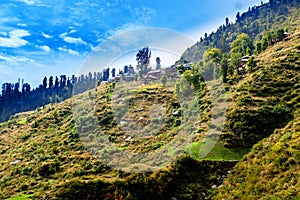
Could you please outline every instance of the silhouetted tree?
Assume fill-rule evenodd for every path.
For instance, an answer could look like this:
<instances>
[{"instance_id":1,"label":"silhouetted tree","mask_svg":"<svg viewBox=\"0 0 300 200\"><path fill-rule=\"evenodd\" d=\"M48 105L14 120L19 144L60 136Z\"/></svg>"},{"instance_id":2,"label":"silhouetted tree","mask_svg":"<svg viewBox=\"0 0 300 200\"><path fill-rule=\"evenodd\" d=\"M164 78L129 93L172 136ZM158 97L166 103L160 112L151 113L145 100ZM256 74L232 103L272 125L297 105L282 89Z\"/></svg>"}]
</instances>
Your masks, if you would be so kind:
<instances>
[{"instance_id":1,"label":"silhouetted tree","mask_svg":"<svg viewBox=\"0 0 300 200\"><path fill-rule=\"evenodd\" d=\"M45 88L46 90L47 86L47 77L44 77L43 82L43 88Z\"/></svg>"},{"instance_id":2,"label":"silhouetted tree","mask_svg":"<svg viewBox=\"0 0 300 200\"><path fill-rule=\"evenodd\" d=\"M111 71L112 77L114 78L115 77L115 73L116 69L114 67Z\"/></svg>"},{"instance_id":3,"label":"silhouetted tree","mask_svg":"<svg viewBox=\"0 0 300 200\"><path fill-rule=\"evenodd\" d=\"M58 88L59 84L59 81L57 75L55 78L55 88Z\"/></svg>"},{"instance_id":4,"label":"silhouetted tree","mask_svg":"<svg viewBox=\"0 0 300 200\"><path fill-rule=\"evenodd\" d=\"M49 79L49 88L52 88L53 86L53 76L50 76Z\"/></svg>"},{"instance_id":5,"label":"silhouetted tree","mask_svg":"<svg viewBox=\"0 0 300 200\"><path fill-rule=\"evenodd\" d=\"M162 69L161 68L161 60L158 56L156 59L156 70Z\"/></svg>"},{"instance_id":6,"label":"silhouetted tree","mask_svg":"<svg viewBox=\"0 0 300 200\"><path fill-rule=\"evenodd\" d=\"M149 71L148 67L150 63L151 53L151 52L148 47L146 47L138 51L138 53L136 55L136 61L138 62L137 67L137 68L139 71L139 75L141 76Z\"/></svg>"},{"instance_id":7,"label":"silhouetted tree","mask_svg":"<svg viewBox=\"0 0 300 200\"><path fill-rule=\"evenodd\" d=\"M229 18L227 16L225 19L225 25L228 26L229 24Z\"/></svg>"}]
</instances>

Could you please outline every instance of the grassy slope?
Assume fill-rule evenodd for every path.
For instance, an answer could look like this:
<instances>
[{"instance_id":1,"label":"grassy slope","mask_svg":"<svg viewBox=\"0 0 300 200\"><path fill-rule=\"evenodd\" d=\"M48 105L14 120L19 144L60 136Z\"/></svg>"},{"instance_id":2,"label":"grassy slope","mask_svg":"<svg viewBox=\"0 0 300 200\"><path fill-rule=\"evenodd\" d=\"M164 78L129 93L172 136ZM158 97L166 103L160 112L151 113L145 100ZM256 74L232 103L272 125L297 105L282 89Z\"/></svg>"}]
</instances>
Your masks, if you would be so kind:
<instances>
[{"instance_id":1,"label":"grassy slope","mask_svg":"<svg viewBox=\"0 0 300 200\"><path fill-rule=\"evenodd\" d=\"M130 96L131 101L128 105L130 117L139 122L147 124L150 119L149 112L150 105L148 101L163 104L166 109L166 126L160 128L161 132L156 135L126 142L123 140L130 134L119 127L114 123L113 109L117 113L119 103L112 106L113 95L120 95L111 93L111 85L98 87L96 93L87 92L59 104L49 105L42 109L17 115L7 122L0 124L0 199L11 197L15 199L36 198L57 199L126 199L167 199L174 197L181 199L200 199L205 197L209 188L213 185L219 185L231 168L235 165L236 161L196 161L187 157L182 157L167 167L152 173L132 174L110 168L102 163L86 150L87 146L100 147L104 140L111 140L112 144L119 146L119 151L143 152L158 150L161 144L169 141L176 135L177 125L177 118L171 114L178 110L173 92L170 88L157 85L147 85L140 88L135 87L131 84L132 92ZM88 111L88 101L95 95L95 104L96 118ZM100 125L103 134L99 134L98 128L92 125L95 119ZM80 125L76 128L74 118ZM81 140L90 142L84 145ZM81 139L77 133L79 129ZM73 115L74 110L78 115Z\"/></svg>"},{"instance_id":2,"label":"grassy slope","mask_svg":"<svg viewBox=\"0 0 300 200\"><path fill-rule=\"evenodd\" d=\"M300 65L300 44L299 46L300 38L298 31L284 41L278 43L270 47L258 56L257 60L257 67L236 85L232 85L229 94L229 100L231 103L227 113L227 120L223 133L222 138L228 146L241 146L250 147L262 139L269 136L277 128L282 128L292 119L294 115L299 109Z\"/></svg>"},{"instance_id":3,"label":"grassy slope","mask_svg":"<svg viewBox=\"0 0 300 200\"><path fill-rule=\"evenodd\" d=\"M175 137L179 119L171 114L181 109L175 105L176 99L172 89L158 85L147 85L140 88L131 84L130 100L128 106L130 118L142 125L149 125L150 116L149 112L152 105L147 101L163 104L165 108L166 126L158 128L162 132L142 138L134 139L128 143L124 139L131 135L116 125L114 115L123 109L122 101L117 103L112 101L114 95L121 95L117 92L112 94L112 88L109 84L108 87L100 86L95 94L87 92L77 97L55 105L50 105L37 111L20 114L7 122L0 124L0 172L1 184L0 197L4 198L22 194L21 199L29 195L36 197L75 199L81 198L96 199L169 199L173 197L180 199L201 199L207 196L207 191L213 185L220 185L227 172L237 162L211 161L207 160L238 160L248 149L241 148L229 149L218 142L213 150L204 161L196 161L187 157L181 158L176 162L154 173L134 174L125 173L119 170L110 169L98 160L86 150L77 133L72 111L76 111L79 115L74 117L80 125L81 139L89 141L88 146L97 147L105 140L109 140L115 145L119 147L118 151L146 152L159 150L162 145ZM201 95L201 118L197 132L195 140L202 143L195 143L189 149L192 155L196 157L202 145L210 144L215 138L215 132L223 127L217 123L220 114L228 110L227 128L223 138L226 143L243 145L245 137L241 139L239 132L233 129L239 127L245 128L251 136L250 144L268 135L255 132L252 126L261 127L260 122L252 119L259 119L272 124L273 120L281 120L280 116L291 116L285 121L279 121L283 127L288 120L299 114L299 33L295 33L289 40L281 42L271 47L258 57L258 67L238 84L233 86L228 94L231 100L226 108L223 104L217 104L216 112L212 112L213 106L216 102L224 102L224 97L214 98L214 92L222 94L219 83L209 83L208 87L213 98L209 98L206 91ZM86 111L87 106L79 103L91 99L95 95L95 117ZM99 130L93 126L94 121L100 124L103 134L99 134ZM132 122L120 116L120 120L129 126ZM209 128L211 131L203 144L203 138ZM279 116L274 119L273 115L274 106ZM296 167L299 164L296 150ZM239 169L235 174L244 173ZM209 124L211 118L217 119ZM154 120L161 120L157 116ZM256 158L258 163L263 162Z\"/></svg>"},{"instance_id":4,"label":"grassy slope","mask_svg":"<svg viewBox=\"0 0 300 200\"><path fill-rule=\"evenodd\" d=\"M299 117L289 123L285 128L276 130L273 135L255 145L252 151L241 161L235 166L232 172L224 182L222 187L215 196L214 199L299 199L300 195L300 148L299 150L300 142L300 117Z\"/></svg>"},{"instance_id":5,"label":"grassy slope","mask_svg":"<svg viewBox=\"0 0 300 200\"><path fill-rule=\"evenodd\" d=\"M242 159L234 168L231 175L226 179L222 187L218 191L214 199L298 199L300 195L299 184L300 175L299 171L300 161L300 142L299 138L300 134L300 101L299 97L300 79L300 32L296 31L290 38L273 46L268 49L257 58L259 62L256 71L238 85L234 98L241 107L237 107L232 112L236 112L238 108L240 116L251 116L243 120L236 117L229 117L229 123L234 120L243 123L242 128L247 131L247 122L250 130L253 125L259 126L255 130L267 129L269 128L274 129L273 124L266 125L276 119L279 124L274 124L283 129L276 129L271 136L254 145L253 150ZM261 119L261 124L256 124L261 116L261 108L268 107L273 110L276 105L280 105L280 112ZM258 120L256 121L250 121L252 113ZM291 119L288 123L285 117L287 112ZM253 134L249 138L252 144ZM242 102L240 101L247 96L247 99ZM249 130L247 134L252 134Z\"/></svg>"}]
</instances>

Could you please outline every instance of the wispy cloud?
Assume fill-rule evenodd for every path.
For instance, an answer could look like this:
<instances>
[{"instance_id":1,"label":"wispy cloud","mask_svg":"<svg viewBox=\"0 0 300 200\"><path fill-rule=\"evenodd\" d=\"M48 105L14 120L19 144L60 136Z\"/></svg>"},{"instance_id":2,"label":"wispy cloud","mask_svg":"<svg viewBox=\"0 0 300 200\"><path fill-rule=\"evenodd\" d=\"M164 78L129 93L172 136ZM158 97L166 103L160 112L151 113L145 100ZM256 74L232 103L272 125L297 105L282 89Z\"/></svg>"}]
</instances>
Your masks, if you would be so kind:
<instances>
[{"instance_id":1,"label":"wispy cloud","mask_svg":"<svg viewBox=\"0 0 300 200\"><path fill-rule=\"evenodd\" d=\"M75 51L71 49L68 49L64 47L59 47L58 50L62 52L66 52L71 55L79 56L80 55L79 52Z\"/></svg>"},{"instance_id":2,"label":"wispy cloud","mask_svg":"<svg viewBox=\"0 0 300 200\"><path fill-rule=\"evenodd\" d=\"M27 27L27 24L23 23L18 23L17 26L22 27Z\"/></svg>"},{"instance_id":3,"label":"wispy cloud","mask_svg":"<svg viewBox=\"0 0 300 200\"><path fill-rule=\"evenodd\" d=\"M63 33L58 36L61 38L66 42L72 44L78 44L87 45L87 43L86 42L81 39L83 38L78 37L80 38L76 38L68 36L69 33L73 33L77 31L74 30L72 30L68 33Z\"/></svg>"},{"instance_id":4,"label":"wispy cloud","mask_svg":"<svg viewBox=\"0 0 300 200\"><path fill-rule=\"evenodd\" d=\"M23 37L30 36L30 33L28 31L24 30L23 30L17 29L19 30L14 30L9 32L8 35L8 37L0 37L0 46L3 47L15 48L23 46L29 43L28 42L28 41L23 39Z\"/></svg>"},{"instance_id":5,"label":"wispy cloud","mask_svg":"<svg viewBox=\"0 0 300 200\"><path fill-rule=\"evenodd\" d=\"M0 62L1 64L4 60L7 63L12 63L16 64L22 62L28 62L32 63L35 61L31 59L26 57L20 56L12 56L0 55Z\"/></svg>"},{"instance_id":6,"label":"wispy cloud","mask_svg":"<svg viewBox=\"0 0 300 200\"><path fill-rule=\"evenodd\" d=\"M38 47L45 52L49 53L51 50L51 48L49 46L45 45L41 46Z\"/></svg>"},{"instance_id":7,"label":"wispy cloud","mask_svg":"<svg viewBox=\"0 0 300 200\"><path fill-rule=\"evenodd\" d=\"M19 0L19 1L27 4L28 5L33 5L41 2L38 0Z\"/></svg>"},{"instance_id":8,"label":"wispy cloud","mask_svg":"<svg viewBox=\"0 0 300 200\"><path fill-rule=\"evenodd\" d=\"M66 36L66 37L63 38L64 41L68 43L75 44L81 44L86 45L88 44L84 41L79 37L80 38L75 38Z\"/></svg>"},{"instance_id":9,"label":"wispy cloud","mask_svg":"<svg viewBox=\"0 0 300 200\"><path fill-rule=\"evenodd\" d=\"M53 37L43 32L42 31L42 35L43 37L48 39L53 38Z\"/></svg>"}]
</instances>

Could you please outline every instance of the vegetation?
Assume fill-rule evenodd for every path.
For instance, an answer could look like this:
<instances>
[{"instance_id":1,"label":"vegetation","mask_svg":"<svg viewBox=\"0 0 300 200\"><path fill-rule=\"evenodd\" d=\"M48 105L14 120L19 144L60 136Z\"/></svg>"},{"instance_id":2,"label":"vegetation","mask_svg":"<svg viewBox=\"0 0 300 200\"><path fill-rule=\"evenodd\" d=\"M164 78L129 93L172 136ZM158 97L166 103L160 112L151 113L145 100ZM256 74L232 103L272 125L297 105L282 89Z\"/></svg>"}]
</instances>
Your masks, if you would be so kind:
<instances>
[{"instance_id":1,"label":"vegetation","mask_svg":"<svg viewBox=\"0 0 300 200\"><path fill-rule=\"evenodd\" d=\"M78 77L74 76L66 78L66 75L61 75L60 78L51 76L49 78L45 77L39 87L32 89L29 83L21 83L19 82L14 84L10 83L4 83L2 86L2 93L0 96L0 122L2 122L9 119L10 116L16 113L33 110L37 108L41 107L50 103L57 103L69 98L73 95L81 93L86 90L94 88L99 82L108 80L110 68L108 68L102 71L104 72L93 73L95 74L89 73L86 75L82 75ZM116 69L112 69L113 72Z\"/></svg>"},{"instance_id":2,"label":"vegetation","mask_svg":"<svg viewBox=\"0 0 300 200\"><path fill-rule=\"evenodd\" d=\"M233 41L237 38L237 36L243 33L247 34L253 40L254 44L262 39L267 33L267 32L280 35L279 40L282 36L281 34L284 29L287 31L294 32L300 22L299 19L299 0L274 0L269 3L263 4L259 6L254 6L246 12L242 14L238 13L237 15L236 22L237 23L229 22L228 18L225 19L225 24L221 25L217 30L217 31L210 34L205 33L196 44L186 50L177 64L182 64L186 62L196 62L202 59L205 51L210 48L216 48L220 49L222 53L229 53L231 49L230 46Z\"/></svg>"},{"instance_id":3,"label":"vegetation","mask_svg":"<svg viewBox=\"0 0 300 200\"><path fill-rule=\"evenodd\" d=\"M273 0L268 3L251 9L246 13L238 13L236 23L232 25L227 18L224 25L189 49L182 57L178 70L181 77L174 81L163 75L160 80L147 84L142 84L137 80L130 82L101 84L90 90L59 103L44 100L42 104L51 103L35 110L14 115L0 125L0 199L108 199L286 199L297 199L300 195L299 175L300 91L300 55L299 0ZM54 84L45 78L40 90L40 98L49 99L59 91L66 95L63 90L68 90L75 84L62 81ZM151 53L147 47L138 52L137 59L141 77L148 69ZM18 99L15 94L25 98L26 94L35 94L30 89L20 93L13 87L6 84L0 100ZM79 88L88 88L95 85L91 75ZM133 68L126 65L121 73L131 73ZM160 69L160 59L156 58L156 69ZM103 76L108 78L110 70L106 69ZM135 171L127 170L126 166L134 167ZM168 145L174 141L180 141L174 145ZM138 155L150 154L150 158ZM285 34L287 26L290 34ZM196 61L187 65L186 61ZM163 162L171 157L171 161ZM115 75L115 69L110 72Z\"/></svg>"},{"instance_id":4,"label":"vegetation","mask_svg":"<svg viewBox=\"0 0 300 200\"><path fill-rule=\"evenodd\" d=\"M300 194L300 182L299 184L300 174L299 170L300 162L299 138L300 134L300 118L298 117L282 129L277 129L271 137L263 140L254 146L252 151L239 162L234 168L229 176L224 182L222 186L214 197L213 199L241 199L245 197L252 199L298 199Z\"/></svg>"}]
</instances>

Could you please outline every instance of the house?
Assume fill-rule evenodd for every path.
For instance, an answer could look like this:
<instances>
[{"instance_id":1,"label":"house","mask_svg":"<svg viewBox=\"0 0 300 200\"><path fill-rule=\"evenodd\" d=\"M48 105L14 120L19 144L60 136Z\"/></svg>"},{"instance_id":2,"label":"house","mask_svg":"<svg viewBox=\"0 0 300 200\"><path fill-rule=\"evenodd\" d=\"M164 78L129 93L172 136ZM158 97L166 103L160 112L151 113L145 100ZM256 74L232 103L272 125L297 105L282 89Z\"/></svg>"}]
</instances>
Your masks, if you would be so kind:
<instances>
[{"instance_id":1,"label":"house","mask_svg":"<svg viewBox=\"0 0 300 200\"><path fill-rule=\"evenodd\" d=\"M155 81L160 79L163 74L162 70L161 69L159 70L149 71L145 76L144 78L149 81Z\"/></svg>"},{"instance_id":2,"label":"house","mask_svg":"<svg viewBox=\"0 0 300 200\"><path fill-rule=\"evenodd\" d=\"M290 36L290 33L286 32L283 33L284 37L285 38L286 38Z\"/></svg>"}]
</instances>

